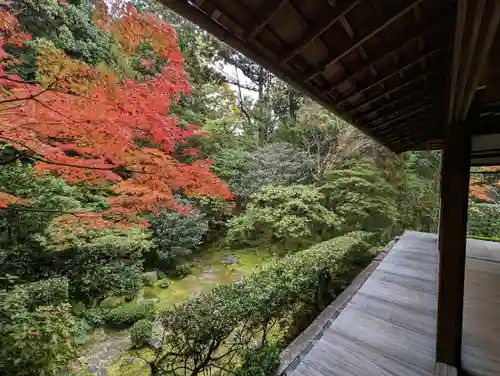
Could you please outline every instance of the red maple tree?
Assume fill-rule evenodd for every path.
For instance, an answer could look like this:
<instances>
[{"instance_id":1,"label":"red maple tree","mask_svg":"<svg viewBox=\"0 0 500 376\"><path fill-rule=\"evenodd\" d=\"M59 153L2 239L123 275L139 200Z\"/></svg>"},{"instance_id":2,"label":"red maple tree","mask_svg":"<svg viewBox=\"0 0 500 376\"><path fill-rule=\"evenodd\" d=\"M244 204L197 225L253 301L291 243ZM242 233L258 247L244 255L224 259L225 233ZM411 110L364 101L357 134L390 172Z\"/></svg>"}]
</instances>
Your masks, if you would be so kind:
<instances>
[{"instance_id":1,"label":"red maple tree","mask_svg":"<svg viewBox=\"0 0 500 376\"><path fill-rule=\"evenodd\" d=\"M178 120L169 114L171 104L183 94L189 94L190 89L175 31L170 25L150 14L142 14L127 6L119 9L120 13L106 19L102 14L96 18L102 28L112 33L125 51L132 54L141 43L148 43L158 57L167 62L161 72L142 82L122 81L110 69L90 67L65 55L62 51L48 48L39 52L37 63L37 72L41 82L27 82L17 75L6 73L19 62L5 51L4 46L14 43L20 46L29 36L23 32L15 16L6 8L0 11L0 140L35 159L38 173L55 173L72 183L111 184L116 196L109 200L109 211L77 217L73 216L63 217L65 221L83 220L98 226L108 226L108 222L102 218L102 214L119 214L128 218L142 212L156 212L162 207L184 209L174 198L174 192L181 191L187 195L208 195L231 200L232 195L227 186L210 171L211 161L199 160L188 164L181 162L173 156L177 145L187 143L189 138L204 136L198 126L181 126ZM3 192L0 196L0 207L13 203L21 203L20 199ZM196 151L188 148L187 155L197 155Z\"/></svg>"}]
</instances>

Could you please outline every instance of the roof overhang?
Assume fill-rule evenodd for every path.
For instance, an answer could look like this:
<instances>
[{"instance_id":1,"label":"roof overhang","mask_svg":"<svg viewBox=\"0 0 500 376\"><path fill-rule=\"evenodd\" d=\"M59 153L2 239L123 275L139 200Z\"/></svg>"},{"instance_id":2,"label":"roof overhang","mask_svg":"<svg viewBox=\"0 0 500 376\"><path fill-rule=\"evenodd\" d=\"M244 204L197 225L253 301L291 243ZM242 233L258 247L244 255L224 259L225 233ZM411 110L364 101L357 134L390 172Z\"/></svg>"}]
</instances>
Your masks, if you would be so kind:
<instances>
[{"instance_id":1,"label":"roof overhang","mask_svg":"<svg viewBox=\"0 0 500 376\"><path fill-rule=\"evenodd\" d=\"M491 126L500 120L500 116L490 113L500 101L500 40L497 29L500 18L500 2L494 0L217 0L160 0L167 6L264 67L395 152L410 150L441 148L445 122L469 121L471 112L475 117L475 123L484 135L484 129L488 128L490 133L500 133ZM485 113L487 118L488 127L481 126Z\"/></svg>"}]
</instances>

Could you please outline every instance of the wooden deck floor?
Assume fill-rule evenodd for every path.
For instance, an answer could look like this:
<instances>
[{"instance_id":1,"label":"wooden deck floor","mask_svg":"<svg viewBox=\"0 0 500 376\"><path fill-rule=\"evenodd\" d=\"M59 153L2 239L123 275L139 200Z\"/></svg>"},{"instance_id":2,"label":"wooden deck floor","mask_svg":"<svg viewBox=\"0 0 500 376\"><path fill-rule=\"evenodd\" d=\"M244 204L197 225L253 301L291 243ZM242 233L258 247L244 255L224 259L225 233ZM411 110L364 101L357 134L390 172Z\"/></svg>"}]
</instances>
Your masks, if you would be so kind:
<instances>
[{"instance_id":1,"label":"wooden deck floor","mask_svg":"<svg viewBox=\"0 0 500 376\"><path fill-rule=\"evenodd\" d=\"M406 232L395 245L331 325L323 330L317 337L286 370L284 374L288 376L387 376L391 375L420 376L434 376L434 368L437 268L436 235L413 232ZM500 332L500 270L500 244L471 240L468 245L464 323L464 367L472 376L487 375L500 375L500 336L494 334Z\"/></svg>"}]
</instances>

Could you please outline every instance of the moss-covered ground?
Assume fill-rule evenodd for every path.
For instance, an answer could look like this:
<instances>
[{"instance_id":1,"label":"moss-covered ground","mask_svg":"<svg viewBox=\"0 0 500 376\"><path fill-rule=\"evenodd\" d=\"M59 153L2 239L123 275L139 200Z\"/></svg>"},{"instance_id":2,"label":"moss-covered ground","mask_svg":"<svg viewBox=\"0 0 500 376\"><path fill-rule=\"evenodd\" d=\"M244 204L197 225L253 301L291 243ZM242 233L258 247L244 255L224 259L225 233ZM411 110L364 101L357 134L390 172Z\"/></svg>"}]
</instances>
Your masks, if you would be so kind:
<instances>
[{"instance_id":1,"label":"moss-covered ground","mask_svg":"<svg viewBox=\"0 0 500 376\"><path fill-rule=\"evenodd\" d=\"M152 286L143 288L141 294L147 298L158 298L158 310L167 309L173 305L182 303L191 297L202 293L220 284L227 284L244 277L259 269L261 265L277 257L273 252L262 250L248 250L210 249L194 254L188 261L192 266L190 274L182 279L172 279L169 288L162 288L161 279ZM101 338L93 338L97 335L90 336L89 340L83 347L89 366L105 366L109 376L127 376L131 375L146 376L149 372L146 364L137 357L135 350L129 350L127 341L128 331L126 330L119 332L105 329L106 338L102 339L103 328L97 330ZM238 261L231 265L222 263L228 259L233 259Z\"/></svg>"}]
</instances>

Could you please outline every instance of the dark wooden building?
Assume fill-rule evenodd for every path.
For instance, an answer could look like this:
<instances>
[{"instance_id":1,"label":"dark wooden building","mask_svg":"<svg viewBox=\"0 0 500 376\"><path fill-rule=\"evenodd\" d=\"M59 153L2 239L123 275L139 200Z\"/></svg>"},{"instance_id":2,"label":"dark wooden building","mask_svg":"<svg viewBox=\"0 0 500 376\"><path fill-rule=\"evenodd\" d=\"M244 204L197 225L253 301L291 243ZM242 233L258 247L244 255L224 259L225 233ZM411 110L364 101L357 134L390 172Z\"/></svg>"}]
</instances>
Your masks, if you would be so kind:
<instances>
[{"instance_id":1,"label":"dark wooden building","mask_svg":"<svg viewBox=\"0 0 500 376\"><path fill-rule=\"evenodd\" d=\"M442 149L441 211L438 250L436 339L435 354L436 372L449 375L462 372L462 347L468 187L470 165L500 164L500 35L498 29L500 18L500 0L188 0L161 0L165 5L241 52L395 152L411 150Z\"/></svg>"}]
</instances>

